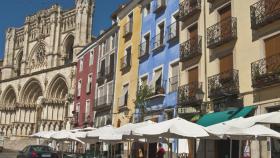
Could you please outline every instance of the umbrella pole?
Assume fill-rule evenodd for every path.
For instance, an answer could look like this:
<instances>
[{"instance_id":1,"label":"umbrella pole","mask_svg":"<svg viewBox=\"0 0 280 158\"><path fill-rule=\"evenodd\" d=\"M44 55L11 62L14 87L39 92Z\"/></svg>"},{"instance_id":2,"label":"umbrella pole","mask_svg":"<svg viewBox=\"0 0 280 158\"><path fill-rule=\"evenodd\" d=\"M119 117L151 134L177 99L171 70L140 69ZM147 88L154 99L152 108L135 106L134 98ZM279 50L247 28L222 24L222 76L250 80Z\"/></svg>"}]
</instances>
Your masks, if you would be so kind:
<instances>
[{"instance_id":1,"label":"umbrella pole","mask_svg":"<svg viewBox=\"0 0 280 158\"><path fill-rule=\"evenodd\" d=\"M176 144L177 148L177 154L176 152L177 156L176 157L180 156L179 155L179 139L177 139L177 146Z\"/></svg>"},{"instance_id":2,"label":"umbrella pole","mask_svg":"<svg viewBox=\"0 0 280 158\"><path fill-rule=\"evenodd\" d=\"M149 158L149 142L148 144L146 139L145 137L145 141L147 145L147 158Z\"/></svg>"},{"instance_id":3,"label":"umbrella pole","mask_svg":"<svg viewBox=\"0 0 280 158\"><path fill-rule=\"evenodd\" d=\"M128 139L128 148L127 152L128 158L130 158L130 141Z\"/></svg>"},{"instance_id":4,"label":"umbrella pole","mask_svg":"<svg viewBox=\"0 0 280 158\"><path fill-rule=\"evenodd\" d=\"M228 157L232 158L232 139L230 139L230 156Z\"/></svg>"}]
</instances>

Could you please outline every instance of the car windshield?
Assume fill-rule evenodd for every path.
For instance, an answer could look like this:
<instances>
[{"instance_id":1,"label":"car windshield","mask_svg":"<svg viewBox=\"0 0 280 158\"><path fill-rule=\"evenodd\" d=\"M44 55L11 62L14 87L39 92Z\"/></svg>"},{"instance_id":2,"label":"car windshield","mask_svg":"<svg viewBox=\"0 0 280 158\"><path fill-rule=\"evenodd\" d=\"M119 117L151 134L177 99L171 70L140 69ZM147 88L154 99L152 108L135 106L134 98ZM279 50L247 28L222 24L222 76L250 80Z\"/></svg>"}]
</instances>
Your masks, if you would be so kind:
<instances>
[{"instance_id":1,"label":"car windshield","mask_svg":"<svg viewBox=\"0 0 280 158\"><path fill-rule=\"evenodd\" d=\"M40 152L48 152L52 151L50 147L46 146L32 146L31 149L31 151Z\"/></svg>"}]
</instances>

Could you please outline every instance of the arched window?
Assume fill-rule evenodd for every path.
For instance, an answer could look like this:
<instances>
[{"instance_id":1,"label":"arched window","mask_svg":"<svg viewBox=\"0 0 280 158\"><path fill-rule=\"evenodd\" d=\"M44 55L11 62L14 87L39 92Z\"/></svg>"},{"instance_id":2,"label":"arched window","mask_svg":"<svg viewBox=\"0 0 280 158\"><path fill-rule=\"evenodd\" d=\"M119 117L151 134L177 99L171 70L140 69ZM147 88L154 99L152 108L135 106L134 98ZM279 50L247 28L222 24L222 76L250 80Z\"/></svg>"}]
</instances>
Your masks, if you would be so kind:
<instances>
[{"instance_id":1,"label":"arched window","mask_svg":"<svg viewBox=\"0 0 280 158\"><path fill-rule=\"evenodd\" d=\"M74 36L72 35L70 35L67 39L65 43L65 51L66 55L65 62L64 64L68 64L72 62L73 60L73 52Z\"/></svg>"},{"instance_id":2,"label":"arched window","mask_svg":"<svg viewBox=\"0 0 280 158\"><path fill-rule=\"evenodd\" d=\"M20 76L21 72L21 65L23 53L22 50L18 55L16 63L16 75L19 76Z\"/></svg>"}]
</instances>

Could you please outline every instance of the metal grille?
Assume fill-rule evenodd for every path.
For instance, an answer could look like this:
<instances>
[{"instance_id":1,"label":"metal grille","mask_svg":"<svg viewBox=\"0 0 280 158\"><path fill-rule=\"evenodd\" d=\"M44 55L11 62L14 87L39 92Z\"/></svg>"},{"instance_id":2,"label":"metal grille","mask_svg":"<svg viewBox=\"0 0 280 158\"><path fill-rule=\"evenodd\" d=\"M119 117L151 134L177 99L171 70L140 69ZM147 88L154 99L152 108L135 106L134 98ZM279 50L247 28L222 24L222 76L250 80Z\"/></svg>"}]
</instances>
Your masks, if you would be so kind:
<instances>
[{"instance_id":1,"label":"metal grille","mask_svg":"<svg viewBox=\"0 0 280 158\"><path fill-rule=\"evenodd\" d=\"M181 44L180 45L180 60L183 61L190 59L196 56L201 55L202 51L202 42L201 44L202 37L200 36L196 36L198 37L192 38L190 39Z\"/></svg>"}]
</instances>

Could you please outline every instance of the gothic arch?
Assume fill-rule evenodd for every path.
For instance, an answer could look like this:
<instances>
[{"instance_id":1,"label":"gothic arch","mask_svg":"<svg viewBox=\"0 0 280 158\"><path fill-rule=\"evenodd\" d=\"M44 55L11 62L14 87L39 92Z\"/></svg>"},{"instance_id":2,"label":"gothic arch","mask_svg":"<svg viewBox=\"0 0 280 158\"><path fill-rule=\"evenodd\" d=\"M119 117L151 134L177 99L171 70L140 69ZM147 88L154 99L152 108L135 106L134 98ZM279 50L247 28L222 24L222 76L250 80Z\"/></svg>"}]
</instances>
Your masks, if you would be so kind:
<instances>
[{"instance_id":1,"label":"gothic arch","mask_svg":"<svg viewBox=\"0 0 280 158\"><path fill-rule=\"evenodd\" d=\"M47 94L47 98L52 99L66 99L66 97L68 93L68 86L66 80L64 76L60 74L59 74L54 77L54 78L51 82L48 89Z\"/></svg>"},{"instance_id":2,"label":"gothic arch","mask_svg":"<svg viewBox=\"0 0 280 158\"><path fill-rule=\"evenodd\" d=\"M28 58L28 66L31 68L35 68L33 67L37 68L45 65L46 63L47 57L46 59L47 50L47 46L45 42L39 41L41 42L36 43L36 44L32 49L30 54Z\"/></svg>"},{"instance_id":3,"label":"gothic arch","mask_svg":"<svg viewBox=\"0 0 280 158\"><path fill-rule=\"evenodd\" d=\"M63 44L63 50L65 58L64 64L67 64L72 63L73 59L74 51L73 46L74 48L74 42L75 38L73 34L68 34L65 38Z\"/></svg>"},{"instance_id":4,"label":"gothic arch","mask_svg":"<svg viewBox=\"0 0 280 158\"><path fill-rule=\"evenodd\" d=\"M6 106L11 106L15 105L16 101L17 101L17 97L15 89L11 86L8 86L4 92L2 96L1 103L1 105Z\"/></svg>"},{"instance_id":5,"label":"gothic arch","mask_svg":"<svg viewBox=\"0 0 280 158\"><path fill-rule=\"evenodd\" d=\"M24 86L21 92L21 100L20 98L21 103L28 104L37 104L38 99L43 96L43 89L40 83L37 79L30 79Z\"/></svg>"},{"instance_id":6,"label":"gothic arch","mask_svg":"<svg viewBox=\"0 0 280 158\"><path fill-rule=\"evenodd\" d=\"M15 63L17 64L15 66L16 70L15 71L17 76L20 76L21 72L21 63L22 65L21 61L22 63L23 54L23 50L20 50L17 54Z\"/></svg>"}]
</instances>

